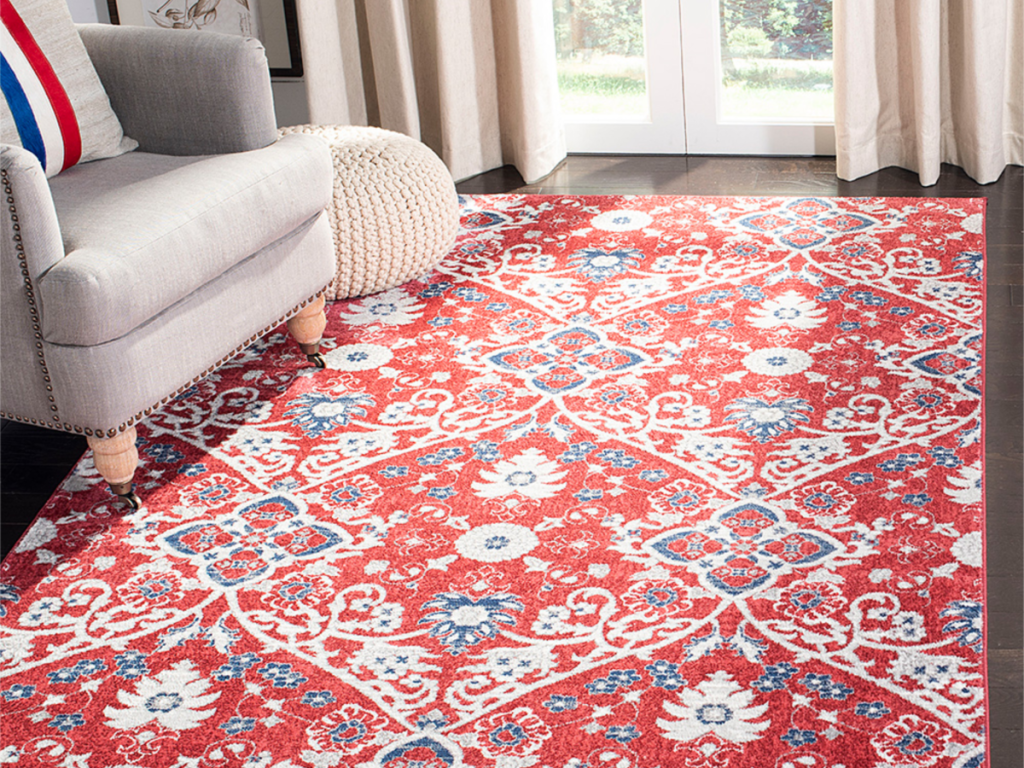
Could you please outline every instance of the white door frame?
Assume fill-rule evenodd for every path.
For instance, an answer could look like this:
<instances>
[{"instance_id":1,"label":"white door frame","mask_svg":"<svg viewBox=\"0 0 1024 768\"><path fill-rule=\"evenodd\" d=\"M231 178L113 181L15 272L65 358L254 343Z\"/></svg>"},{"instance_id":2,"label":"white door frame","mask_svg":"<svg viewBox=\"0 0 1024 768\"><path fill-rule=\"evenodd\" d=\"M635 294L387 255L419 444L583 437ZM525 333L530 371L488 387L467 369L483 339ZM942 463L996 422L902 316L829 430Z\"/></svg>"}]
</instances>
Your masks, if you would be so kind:
<instances>
[{"instance_id":1,"label":"white door frame","mask_svg":"<svg viewBox=\"0 0 1024 768\"><path fill-rule=\"evenodd\" d=\"M567 146L570 152L586 153L685 154L687 150L686 133L683 117L683 60L680 34L679 0L643 0L643 11L645 37L646 83L649 104L649 117L621 118L612 123L599 116L592 118L569 116L564 122Z\"/></svg>"},{"instance_id":2,"label":"white door frame","mask_svg":"<svg viewBox=\"0 0 1024 768\"><path fill-rule=\"evenodd\" d=\"M647 90L650 103L650 117L637 119L619 118L614 123L598 116L592 118L570 117L564 122L568 151L579 153L641 154L828 155L835 155L835 132L832 122L722 119L720 102L721 56L718 0L644 0L645 55L647 60Z\"/></svg>"},{"instance_id":3,"label":"white door frame","mask_svg":"<svg viewBox=\"0 0 1024 768\"><path fill-rule=\"evenodd\" d=\"M782 120L767 121L760 118L748 121L737 119L726 120L721 117L720 84L722 79L719 19L719 2L715 0L680 0L682 25L681 30L687 142L689 154L800 155L835 155L835 131L831 122L815 122L803 120L797 124Z\"/></svg>"}]
</instances>

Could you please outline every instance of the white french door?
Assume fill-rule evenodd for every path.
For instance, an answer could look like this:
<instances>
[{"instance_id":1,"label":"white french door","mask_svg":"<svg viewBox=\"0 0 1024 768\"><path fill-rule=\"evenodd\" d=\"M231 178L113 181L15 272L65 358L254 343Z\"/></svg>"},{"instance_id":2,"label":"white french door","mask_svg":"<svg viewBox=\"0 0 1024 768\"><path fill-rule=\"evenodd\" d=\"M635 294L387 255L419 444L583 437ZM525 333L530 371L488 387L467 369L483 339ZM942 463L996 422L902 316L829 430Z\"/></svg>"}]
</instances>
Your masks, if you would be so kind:
<instances>
[{"instance_id":1,"label":"white french door","mask_svg":"<svg viewBox=\"0 0 1024 768\"><path fill-rule=\"evenodd\" d=\"M625 0L611 5L607 0L554 0L564 120L569 151L601 153L798 155L833 155L836 148L832 118L830 0ZM618 19L599 15L600 8L617 4Z\"/></svg>"},{"instance_id":2,"label":"white french door","mask_svg":"<svg viewBox=\"0 0 1024 768\"><path fill-rule=\"evenodd\" d=\"M606 19L594 29L587 30L562 50L570 52L570 62L560 55L559 67L562 86L564 123L568 148L574 152L685 154L687 150L683 111L682 69L683 63L680 34L680 8L677 0L642 0L618 3L619 22L632 28L625 34L637 38L637 25L642 28L639 39L626 46L604 39L601 33L613 28L614 19ZM555 0L556 14L560 5L566 15L566 35L575 32L589 20L585 14L589 0ZM566 110L566 80L574 77L605 81L610 87L593 89L588 99L586 89L574 89ZM579 66L574 59L583 59Z\"/></svg>"}]
</instances>

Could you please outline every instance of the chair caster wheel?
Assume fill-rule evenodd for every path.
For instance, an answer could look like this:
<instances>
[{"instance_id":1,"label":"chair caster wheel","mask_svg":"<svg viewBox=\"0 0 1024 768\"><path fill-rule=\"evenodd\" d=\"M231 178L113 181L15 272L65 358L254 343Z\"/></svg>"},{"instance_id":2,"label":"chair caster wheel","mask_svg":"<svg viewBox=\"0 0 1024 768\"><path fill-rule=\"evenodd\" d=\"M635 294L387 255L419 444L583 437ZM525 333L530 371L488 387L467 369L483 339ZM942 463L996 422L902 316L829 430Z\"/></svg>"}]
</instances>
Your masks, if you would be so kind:
<instances>
[{"instance_id":1,"label":"chair caster wheel","mask_svg":"<svg viewBox=\"0 0 1024 768\"><path fill-rule=\"evenodd\" d=\"M326 369L326 361L321 353L317 352L317 353L307 355L307 359L314 364L316 368L322 369Z\"/></svg>"},{"instance_id":2,"label":"chair caster wheel","mask_svg":"<svg viewBox=\"0 0 1024 768\"><path fill-rule=\"evenodd\" d=\"M126 502L130 506L132 510L139 510L141 507L141 502L138 496L133 492L126 494L120 495L120 498Z\"/></svg>"}]
</instances>

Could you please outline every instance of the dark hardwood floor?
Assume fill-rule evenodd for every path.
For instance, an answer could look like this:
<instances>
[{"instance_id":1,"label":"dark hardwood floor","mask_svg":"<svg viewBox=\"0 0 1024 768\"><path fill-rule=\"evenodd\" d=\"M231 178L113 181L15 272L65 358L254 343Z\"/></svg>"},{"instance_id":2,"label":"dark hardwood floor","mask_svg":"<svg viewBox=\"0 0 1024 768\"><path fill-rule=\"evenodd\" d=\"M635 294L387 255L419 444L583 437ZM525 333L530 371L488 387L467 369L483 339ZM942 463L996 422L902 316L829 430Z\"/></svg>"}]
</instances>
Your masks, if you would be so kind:
<instances>
[{"instance_id":1,"label":"dark hardwood floor","mask_svg":"<svg viewBox=\"0 0 1024 768\"><path fill-rule=\"evenodd\" d=\"M986 462L986 501L988 592L988 643L992 768L1019 768L1024 762L1022 681L1024 674L1024 395L1024 167L1008 167L999 182L981 187L953 166L944 166L938 184L922 189L915 174L891 168L853 182L838 181L832 158L787 158L640 156L573 156L538 184L526 185L516 171L508 166L457 184L460 193L476 194L509 192L563 194L794 195L928 197L987 197ZM0 542L5 555L85 449L85 439L6 422L0 432Z\"/></svg>"}]
</instances>

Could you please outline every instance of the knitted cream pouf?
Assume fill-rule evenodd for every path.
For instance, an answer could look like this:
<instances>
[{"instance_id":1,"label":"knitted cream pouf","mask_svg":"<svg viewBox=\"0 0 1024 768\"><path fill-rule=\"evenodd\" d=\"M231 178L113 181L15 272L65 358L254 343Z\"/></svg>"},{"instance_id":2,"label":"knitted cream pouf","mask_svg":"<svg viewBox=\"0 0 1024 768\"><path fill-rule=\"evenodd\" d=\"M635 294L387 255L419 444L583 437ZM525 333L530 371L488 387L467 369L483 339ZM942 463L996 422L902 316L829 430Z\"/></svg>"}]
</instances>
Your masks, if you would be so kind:
<instances>
[{"instance_id":1,"label":"knitted cream pouf","mask_svg":"<svg viewBox=\"0 0 1024 768\"><path fill-rule=\"evenodd\" d=\"M434 267L451 249L457 233L459 221L458 199L451 175L440 159L424 144L403 134L372 127L299 125L279 129L279 134L302 133L320 136L330 145L334 164L334 205L328 208L329 221L334 233L337 262L336 278L325 296L330 300L359 296L385 290L423 275Z\"/></svg>"}]
</instances>

